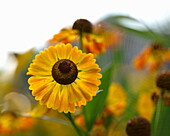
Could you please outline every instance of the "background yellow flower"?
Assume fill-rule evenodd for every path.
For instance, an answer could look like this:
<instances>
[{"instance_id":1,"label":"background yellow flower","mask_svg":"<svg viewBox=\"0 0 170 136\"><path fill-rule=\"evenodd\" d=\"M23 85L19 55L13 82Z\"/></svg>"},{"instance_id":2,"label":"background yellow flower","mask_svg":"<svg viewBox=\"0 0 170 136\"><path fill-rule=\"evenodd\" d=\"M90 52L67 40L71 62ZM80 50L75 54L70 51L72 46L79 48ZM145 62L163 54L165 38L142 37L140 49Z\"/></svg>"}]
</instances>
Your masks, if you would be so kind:
<instances>
[{"instance_id":1,"label":"background yellow flower","mask_svg":"<svg viewBox=\"0 0 170 136\"><path fill-rule=\"evenodd\" d=\"M125 109L126 105L126 98L127 100L126 95L124 90L119 84L113 83L112 82L109 88L109 91L107 96L106 105L106 111L107 111L112 114L116 116L117 116L123 113Z\"/></svg>"}]
</instances>

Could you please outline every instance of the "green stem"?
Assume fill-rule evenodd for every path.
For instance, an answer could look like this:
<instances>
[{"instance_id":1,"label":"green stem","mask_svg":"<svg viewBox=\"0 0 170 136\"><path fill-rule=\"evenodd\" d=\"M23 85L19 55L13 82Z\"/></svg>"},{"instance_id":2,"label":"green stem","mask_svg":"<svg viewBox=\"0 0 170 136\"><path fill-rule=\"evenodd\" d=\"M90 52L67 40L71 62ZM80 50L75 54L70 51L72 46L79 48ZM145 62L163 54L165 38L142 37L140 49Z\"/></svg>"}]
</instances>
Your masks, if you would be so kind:
<instances>
[{"instance_id":1,"label":"green stem","mask_svg":"<svg viewBox=\"0 0 170 136\"><path fill-rule=\"evenodd\" d=\"M160 94L160 97L157 104L157 109L156 109L155 126L154 126L154 136L158 136L158 130L160 129L158 128L159 122L160 121L160 113L161 113L161 108L162 108L162 97L163 97L163 93ZM163 91L162 91L163 92Z\"/></svg>"},{"instance_id":2,"label":"green stem","mask_svg":"<svg viewBox=\"0 0 170 136\"><path fill-rule=\"evenodd\" d=\"M66 114L65 112L64 115L68 118L75 129L79 136L84 136L84 134L82 130L76 125L73 118L72 117L70 112Z\"/></svg>"},{"instance_id":3,"label":"green stem","mask_svg":"<svg viewBox=\"0 0 170 136\"><path fill-rule=\"evenodd\" d=\"M80 42L79 40L80 48L82 51L83 49L83 32L81 31L79 32L80 38Z\"/></svg>"}]
</instances>

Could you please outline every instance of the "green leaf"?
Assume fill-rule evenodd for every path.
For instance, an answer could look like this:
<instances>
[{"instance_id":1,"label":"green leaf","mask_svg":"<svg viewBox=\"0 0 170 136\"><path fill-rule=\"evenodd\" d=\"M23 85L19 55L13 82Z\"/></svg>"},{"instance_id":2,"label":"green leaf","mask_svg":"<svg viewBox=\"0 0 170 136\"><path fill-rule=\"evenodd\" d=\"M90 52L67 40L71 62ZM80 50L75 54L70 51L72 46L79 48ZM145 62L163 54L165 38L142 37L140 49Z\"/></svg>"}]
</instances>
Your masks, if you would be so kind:
<instances>
[{"instance_id":1,"label":"green leaf","mask_svg":"<svg viewBox=\"0 0 170 136\"><path fill-rule=\"evenodd\" d=\"M160 105L158 103L151 123L152 129L152 134L151 132L152 136L169 136L170 134L170 106L165 106L161 100ZM159 116L159 117L157 116L158 114ZM158 107L161 106L160 108Z\"/></svg>"},{"instance_id":2,"label":"green leaf","mask_svg":"<svg viewBox=\"0 0 170 136\"><path fill-rule=\"evenodd\" d=\"M102 20L106 22L107 22L112 25L121 28L127 32L130 33L137 35L143 38L148 39L152 41L159 42L163 44L163 46L168 47L170 47L170 38L169 40L170 35L169 34L165 34L161 32L163 30L159 29L158 30L159 26L154 28L158 28L156 29L154 29L150 27L142 21L136 19L128 16L114 15L116 16L109 16ZM136 29L135 24L139 26L142 26L142 30L140 27L137 28ZM131 26L131 27L128 25L129 23L134 24L134 26Z\"/></svg>"},{"instance_id":3,"label":"green leaf","mask_svg":"<svg viewBox=\"0 0 170 136\"><path fill-rule=\"evenodd\" d=\"M101 113L103 109L105 104L106 98L108 91L109 86L111 81L111 74L113 69L113 65L109 66L102 74L103 76L101 80L101 84L99 88L103 90L103 91L99 93L94 97L92 101L88 102L86 106L84 108L84 113L86 126L88 131L90 131L91 130L94 123L95 123L96 119L100 113Z\"/></svg>"}]
</instances>

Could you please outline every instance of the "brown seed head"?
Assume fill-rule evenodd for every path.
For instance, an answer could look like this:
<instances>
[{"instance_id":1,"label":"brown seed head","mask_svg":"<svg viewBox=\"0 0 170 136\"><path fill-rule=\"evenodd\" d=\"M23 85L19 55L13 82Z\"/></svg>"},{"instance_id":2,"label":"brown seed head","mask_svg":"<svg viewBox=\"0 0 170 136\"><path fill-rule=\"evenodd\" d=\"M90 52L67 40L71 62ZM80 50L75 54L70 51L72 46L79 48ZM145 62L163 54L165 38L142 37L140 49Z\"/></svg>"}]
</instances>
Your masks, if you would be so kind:
<instances>
[{"instance_id":1,"label":"brown seed head","mask_svg":"<svg viewBox=\"0 0 170 136\"><path fill-rule=\"evenodd\" d=\"M70 84L75 81L76 77L77 79L78 72L77 67L71 60L67 59L60 59L60 60L56 62L53 66L52 70L52 74L53 78L57 83L65 85Z\"/></svg>"},{"instance_id":2,"label":"brown seed head","mask_svg":"<svg viewBox=\"0 0 170 136\"><path fill-rule=\"evenodd\" d=\"M131 119L130 119L127 124L126 127L126 132L128 136L150 136L151 130L151 126L149 121L144 118L140 117L135 117Z\"/></svg>"},{"instance_id":3,"label":"brown seed head","mask_svg":"<svg viewBox=\"0 0 170 136\"><path fill-rule=\"evenodd\" d=\"M151 97L152 101L156 104L158 101L159 97L160 96L155 93L155 92L153 93L152 93Z\"/></svg>"},{"instance_id":4,"label":"brown seed head","mask_svg":"<svg viewBox=\"0 0 170 136\"><path fill-rule=\"evenodd\" d=\"M92 33L92 23L85 19L79 19L75 21L73 25L72 29L76 29L80 31L81 32Z\"/></svg>"},{"instance_id":5,"label":"brown seed head","mask_svg":"<svg viewBox=\"0 0 170 136\"><path fill-rule=\"evenodd\" d=\"M166 91L164 94L163 99L163 101L164 105L169 106L170 106L170 93Z\"/></svg>"},{"instance_id":6,"label":"brown seed head","mask_svg":"<svg viewBox=\"0 0 170 136\"><path fill-rule=\"evenodd\" d=\"M161 73L157 76L156 83L157 87L158 87L164 90L164 89L170 92L170 72L163 72L165 73Z\"/></svg>"},{"instance_id":7,"label":"brown seed head","mask_svg":"<svg viewBox=\"0 0 170 136\"><path fill-rule=\"evenodd\" d=\"M155 42L151 44L152 48L152 50L159 50L163 48L161 43Z\"/></svg>"}]
</instances>

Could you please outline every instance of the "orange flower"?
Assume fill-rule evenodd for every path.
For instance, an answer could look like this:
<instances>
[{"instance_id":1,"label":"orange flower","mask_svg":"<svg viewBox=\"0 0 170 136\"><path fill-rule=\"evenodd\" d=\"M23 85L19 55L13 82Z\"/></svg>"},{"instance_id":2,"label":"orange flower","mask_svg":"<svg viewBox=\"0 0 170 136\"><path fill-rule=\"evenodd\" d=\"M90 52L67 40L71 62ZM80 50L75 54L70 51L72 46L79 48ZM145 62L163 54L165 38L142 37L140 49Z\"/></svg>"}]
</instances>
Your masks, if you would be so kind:
<instances>
[{"instance_id":1,"label":"orange flower","mask_svg":"<svg viewBox=\"0 0 170 136\"><path fill-rule=\"evenodd\" d=\"M86 129L85 124L85 120L83 115L82 114L77 116L76 115L75 120L76 124L80 127L85 130Z\"/></svg>"},{"instance_id":2,"label":"orange flower","mask_svg":"<svg viewBox=\"0 0 170 136\"><path fill-rule=\"evenodd\" d=\"M106 22L100 21L102 22L98 22L95 26L94 24L94 33L99 34L104 38L104 41L106 45L106 48L115 48L119 46L123 40L124 36L124 33L122 29L121 31L121 29L109 24Z\"/></svg>"},{"instance_id":3,"label":"orange flower","mask_svg":"<svg viewBox=\"0 0 170 136\"><path fill-rule=\"evenodd\" d=\"M90 136L102 136L106 135L106 129L105 129L103 121L101 117L98 117L94 124L92 129L89 133ZM86 129L85 124L85 120L84 115L80 114L82 115L80 115L76 117L75 116L75 120L76 124L84 130Z\"/></svg>"},{"instance_id":4,"label":"orange flower","mask_svg":"<svg viewBox=\"0 0 170 136\"><path fill-rule=\"evenodd\" d=\"M25 131L29 129L33 126L34 122L34 119L29 117L24 117L16 115L14 112L8 111L3 112L0 116L0 134L13 134L21 131Z\"/></svg>"},{"instance_id":5,"label":"orange flower","mask_svg":"<svg viewBox=\"0 0 170 136\"><path fill-rule=\"evenodd\" d=\"M83 48L85 51L86 52L96 54L96 55L100 53L104 53L106 48L103 39L104 41L103 37L94 35L84 34L83 39Z\"/></svg>"},{"instance_id":6,"label":"orange flower","mask_svg":"<svg viewBox=\"0 0 170 136\"><path fill-rule=\"evenodd\" d=\"M52 39L48 40L47 43L49 45L55 45L59 43L65 43L66 44L71 42L76 39L76 38L78 35L78 31L77 30L73 30L69 28L64 28L66 29L62 29L59 33L54 35Z\"/></svg>"},{"instance_id":7,"label":"orange flower","mask_svg":"<svg viewBox=\"0 0 170 136\"><path fill-rule=\"evenodd\" d=\"M74 43L78 44L79 40L80 41L83 43L79 43L82 47L86 53L93 53L95 55L99 55L97 54L105 52L105 45L103 36L101 36L98 34L94 34L92 30L92 24L88 21L84 19L79 19L81 20L77 20L73 25L72 30L71 28L67 28L63 29L57 34L54 35L53 38L47 41L47 45L55 45L59 43L66 43L64 44L71 43L75 44ZM83 39L80 39L81 38Z\"/></svg>"},{"instance_id":8,"label":"orange flower","mask_svg":"<svg viewBox=\"0 0 170 136\"><path fill-rule=\"evenodd\" d=\"M85 52L88 53L92 53L96 55L100 53L106 52L105 51L105 46L103 37L89 33L83 33L82 38L82 46ZM68 29L69 28L65 29L64 29L60 31L60 33L54 35L52 39L48 40L48 45L56 45L58 43L66 43L64 44L70 43L74 43L75 41L75 43L80 40L80 38L78 30Z\"/></svg>"},{"instance_id":9,"label":"orange flower","mask_svg":"<svg viewBox=\"0 0 170 136\"><path fill-rule=\"evenodd\" d=\"M142 69L146 68L147 70L151 72L158 69L158 68L162 66L164 62L170 62L170 50L168 49L163 48L160 44L156 43L151 44L153 45L147 46L146 46L142 52L137 56L134 58L133 63L134 67L137 69Z\"/></svg>"}]
</instances>

